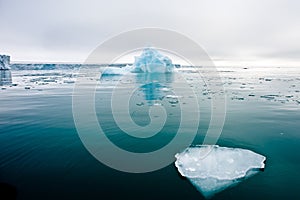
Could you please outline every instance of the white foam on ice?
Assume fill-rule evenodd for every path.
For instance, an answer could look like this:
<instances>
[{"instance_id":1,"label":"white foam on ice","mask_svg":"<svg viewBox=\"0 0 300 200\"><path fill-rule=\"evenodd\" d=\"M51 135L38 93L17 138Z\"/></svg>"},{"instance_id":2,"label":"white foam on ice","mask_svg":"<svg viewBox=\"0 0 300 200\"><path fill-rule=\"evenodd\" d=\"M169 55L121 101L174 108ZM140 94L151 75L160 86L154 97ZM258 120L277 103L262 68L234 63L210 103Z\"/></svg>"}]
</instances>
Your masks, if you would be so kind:
<instances>
[{"instance_id":1,"label":"white foam on ice","mask_svg":"<svg viewBox=\"0 0 300 200\"><path fill-rule=\"evenodd\" d=\"M189 147L182 152L175 155L176 159L175 164L180 174L185 177L207 198L212 197L216 193L221 191L231 186L233 186L245 179L255 174L265 167L264 163L266 159L265 157L249 150L237 148L220 147L216 145L200 145L202 146Z\"/></svg>"}]
</instances>

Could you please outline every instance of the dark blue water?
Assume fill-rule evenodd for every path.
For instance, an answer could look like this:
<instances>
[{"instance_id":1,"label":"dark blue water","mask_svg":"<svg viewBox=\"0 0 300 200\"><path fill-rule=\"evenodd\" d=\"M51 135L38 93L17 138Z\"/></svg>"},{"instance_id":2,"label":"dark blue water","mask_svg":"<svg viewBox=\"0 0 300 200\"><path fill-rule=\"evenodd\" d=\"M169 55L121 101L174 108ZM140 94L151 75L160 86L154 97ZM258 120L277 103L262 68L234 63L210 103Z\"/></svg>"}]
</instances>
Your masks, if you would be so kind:
<instances>
[{"instance_id":1,"label":"dark blue water","mask_svg":"<svg viewBox=\"0 0 300 200\"><path fill-rule=\"evenodd\" d=\"M45 86L28 80L33 77L24 76L23 72L14 72L15 79L20 84L15 87L8 87L0 91L0 182L8 184L16 189L18 199L164 199L203 199L202 195L185 179L180 176L173 164L155 172L136 174L121 172L110 168L97 161L84 147L76 131L72 113L72 84L60 84L60 79ZM226 119L222 134L217 143L222 146L239 147L249 149L266 156L267 160L265 171L243 182L237 186L224 191L216 195L213 199L300 199L300 195L298 191L300 176L300 158L298 154L300 145L300 106L297 102L298 98L299 81L296 73L291 73L288 77L278 80L278 75L271 81L261 80L259 76L254 80L242 78L238 79L228 79L243 76L228 74L225 80L232 83L226 85L228 95ZM179 104L167 106L169 117L166 125L157 136L146 142L126 136L114 123L109 106L111 91L108 86L113 85L114 79L106 78L103 83L108 87L97 88L96 99L97 116L108 136L114 143L127 150L139 152L146 152L161 148L173 138L178 126ZM147 113L149 105L146 103L161 96L155 90L143 87L140 91L143 99L132 99L132 118L137 124L144 125L150 122ZM209 101L204 95L201 105L201 121L194 144L201 143L207 130L210 116ZM275 94L279 96L274 99L265 99L261 94L268 95ZM283 86L279 88L280 83L287 83L291 88ZM31 89L24 89L24 85L30 85ZM294 97L286 97L289 91ZM256 96L247 96L252 93Z\"/></svg>"}]
</instances>

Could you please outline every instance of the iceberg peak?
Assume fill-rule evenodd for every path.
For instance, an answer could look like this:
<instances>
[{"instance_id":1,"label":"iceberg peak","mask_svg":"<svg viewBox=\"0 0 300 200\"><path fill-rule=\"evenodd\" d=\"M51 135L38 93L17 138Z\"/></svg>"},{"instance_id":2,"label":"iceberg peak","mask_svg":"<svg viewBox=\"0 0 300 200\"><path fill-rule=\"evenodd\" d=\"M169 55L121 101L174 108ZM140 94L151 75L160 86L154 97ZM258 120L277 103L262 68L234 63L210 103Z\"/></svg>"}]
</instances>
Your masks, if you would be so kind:
<instances>
[{"instance_id":1,"label":"iceberg peak","mask_svg":"<svg viewBox=\"0 0 300 200\"><path fill-rule=\"evenodd\" d=\"M134 71L139 72L158 73L168 73L173 71L174 67L172 60L168 57L162 54L154 48L152 47L148 47L143 49L143 51L141 55L135 57L135 61L133 65L134 67Z\"/></svg>"}]
</instances>

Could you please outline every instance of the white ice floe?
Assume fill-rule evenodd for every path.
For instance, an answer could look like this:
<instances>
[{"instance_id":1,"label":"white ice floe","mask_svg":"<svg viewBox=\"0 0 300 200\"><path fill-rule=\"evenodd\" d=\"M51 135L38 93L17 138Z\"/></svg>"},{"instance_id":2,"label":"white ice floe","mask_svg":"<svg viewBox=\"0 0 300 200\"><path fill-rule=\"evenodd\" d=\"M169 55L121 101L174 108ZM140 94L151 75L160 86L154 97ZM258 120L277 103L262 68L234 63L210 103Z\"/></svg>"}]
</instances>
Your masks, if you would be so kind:
<instances>
[{"instance_id":1,"label":"white ice floe","mask_svg":"<svg viewBox=\"0 0 300 200\"><path fill-rule=\"evenodd\" d=\"M172 95L167 95L164 97L171 99L183 98L181 97L183 96Z\"/></svg>"},{"instance_id":2,"label":"white ice floe","mask_svg":"<svg viewBox=\"0 0 300 200\"><path fill-rule=\"evenodd\" d=\"M257 173L262 169L264 169L266 157L246 149L234 148L220 147L216 145L202 145L187 148L182 152L175 155L176 159L175 164L180 174L188 179L206 198L210 198L215 194L231 186L233 186L245 179Z\"/></svg>"},{"instance_id":3,"label":"white ice floe","mask_svg":"<svg viewBox=\"0 0 300 200\"><path fill-rule=\"evenodd\" d=\"M124 74L129 73L133 71L133 66L128 65L124 67L107 67L103 70L102 75L126 75Z\"/></svg>"}]
</instances>

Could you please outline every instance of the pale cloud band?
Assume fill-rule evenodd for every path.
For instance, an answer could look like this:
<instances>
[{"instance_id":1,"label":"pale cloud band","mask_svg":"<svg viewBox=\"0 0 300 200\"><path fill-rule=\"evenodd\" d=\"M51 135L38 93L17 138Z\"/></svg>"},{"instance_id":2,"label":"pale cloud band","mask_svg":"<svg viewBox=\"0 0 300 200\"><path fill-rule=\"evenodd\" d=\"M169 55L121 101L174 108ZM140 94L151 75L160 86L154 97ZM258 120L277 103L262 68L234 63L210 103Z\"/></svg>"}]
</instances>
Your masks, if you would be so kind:
<instances>
[{"instance_id":1,"label":"pale cloud band","mask_svg":"<svg viewBox=\"0 0 300 200\"><path fill-rule=\"evenodd\" d=\"M94 0L78 1L62 0L58 1L48 0L43 1L33 0L22 1L12 0L0 0L0 21L1 25L0 38L0 53L12 55L12 61L59 62L83 62L89 53L102 42L112 36L124 31L141 27L159 27L177 31L189 36L204 47L217 64L224 65L238 64L261 65L287 65L300 66L300 16L299 12L300 2L295 0L250 0L240 1L236 0L222 1L195 0L191 1L160 1L156 0L146 3L138 0L120 1L98 1Z\"/></svg>"}]
</instances>

